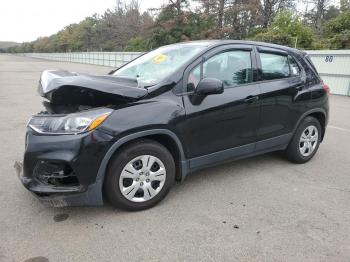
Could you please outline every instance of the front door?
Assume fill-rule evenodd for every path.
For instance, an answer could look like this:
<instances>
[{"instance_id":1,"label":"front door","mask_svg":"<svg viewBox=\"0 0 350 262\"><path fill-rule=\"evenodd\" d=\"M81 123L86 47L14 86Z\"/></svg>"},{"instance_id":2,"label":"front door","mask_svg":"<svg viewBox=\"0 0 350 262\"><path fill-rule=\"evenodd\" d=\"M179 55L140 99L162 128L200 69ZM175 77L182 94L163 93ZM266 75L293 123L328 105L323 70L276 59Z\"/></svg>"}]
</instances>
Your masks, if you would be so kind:
<instances>
[{"instance_id":1,"label":"front door","mask_svg":"<svg viewBox=\"0 0 350 262\"><path fill-rule=\"evenodd\" d=\"M253 82L253 70L255 66L254 54L250 46L233 46L221 47L206 54L203 59L193 64L185 71L184 78L184 83L187 88L188 93L183 96L186 113L186 117L184 135L188 150L187 155L192 159L190 162L190 168L195 168L202 165L209 164L204 162L214 162L231 158L235 156L247 154L253 152L255 144L257 138L256 133L259 117L260 104L259 99L259 85ZM194 91L199 81L204 78L216 78L222 80L224 84L224 92L220 94L209 95L198 99Z\"/></svg>"}]
</instances>

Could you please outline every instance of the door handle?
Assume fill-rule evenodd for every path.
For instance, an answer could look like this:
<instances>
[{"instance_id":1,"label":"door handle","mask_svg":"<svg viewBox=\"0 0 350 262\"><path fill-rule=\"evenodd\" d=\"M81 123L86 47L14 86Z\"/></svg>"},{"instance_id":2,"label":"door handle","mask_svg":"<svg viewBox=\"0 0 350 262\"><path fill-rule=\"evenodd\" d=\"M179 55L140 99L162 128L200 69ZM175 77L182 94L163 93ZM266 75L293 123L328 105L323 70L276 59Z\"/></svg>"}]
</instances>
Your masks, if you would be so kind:
<instances>
[{"instance_id":1,"label":"door handle","mask_svg":"<svg viewBox=\"0 0 350 262\"><path fill-rule=\"evenodd\" d=\"M303 85L299 85L295 87L297 91L301 91L303 89Z\"/></svg>"},{"instance_id":2,"label":"door handle","mask_svg":"<svg viewBox=\"0 0 350 262\"><path fill-rule=\"evenodd\" d=\"M247 103L251 103L255 102L259 100L259 96L249 96L243 100L245 101L243 102Z\"/></svg>"},{"instance_id":3,"label":"door handle","mask_svg":"<svg viewBox=\"0 0 350 262\"><path fill-rule=\"evenodd\" d=\"M305 85L303 84L305 83L300 82L298 83L296 83L290 87L293 88L298 91L299 91L303 90Z\"/></svg>"}]
</instances>

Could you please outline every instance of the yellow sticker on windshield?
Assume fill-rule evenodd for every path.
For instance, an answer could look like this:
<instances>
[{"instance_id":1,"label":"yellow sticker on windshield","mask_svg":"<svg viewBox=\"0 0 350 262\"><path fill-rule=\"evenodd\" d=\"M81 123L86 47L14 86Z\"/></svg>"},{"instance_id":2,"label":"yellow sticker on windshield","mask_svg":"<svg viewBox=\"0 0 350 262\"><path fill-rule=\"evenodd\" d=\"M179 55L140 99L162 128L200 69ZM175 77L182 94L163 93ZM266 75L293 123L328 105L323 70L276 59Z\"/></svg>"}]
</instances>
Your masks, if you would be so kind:
<instances>
[{"instance_id":1,"label":"yellow sticker on windshield","mask_svg":"<svg viewBox=\"0 0 350 262\"><path fill-rule=\"evenodd\" d=\"M165 60L169 57L163 54L160 54L156 56L152 59L153 63L158 64L159 64L165 61Z\"/></svg>"}]
</instances>

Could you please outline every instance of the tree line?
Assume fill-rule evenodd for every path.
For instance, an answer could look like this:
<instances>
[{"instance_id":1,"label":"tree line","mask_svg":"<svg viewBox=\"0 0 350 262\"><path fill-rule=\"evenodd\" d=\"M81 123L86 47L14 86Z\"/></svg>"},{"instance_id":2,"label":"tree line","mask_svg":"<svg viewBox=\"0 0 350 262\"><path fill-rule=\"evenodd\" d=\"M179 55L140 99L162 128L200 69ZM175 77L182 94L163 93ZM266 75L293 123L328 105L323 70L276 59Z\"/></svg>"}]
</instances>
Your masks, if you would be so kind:
<instances>
[{"instance_id":1,"label":"tree line","mask_svg":"<svg viewBox=\"0 0 350 262\"><path fill-rule=\"evenodd\" d=\"M34 41L22 43L21 45L9 48L7 52L63 52L86 51L146 51L167 44L190 40L211 39L245 39L275 43L303 49L339 49L350 48L350 0L340 0L339 4L331 0L190 0L168 0L166 4L160 8L141 12L138 0L133 0L126 2L118 0L114 9L109 9L102 15L94 15L85 19L79 23L68 25L60 31L48 37L41 37Z\"/></svg>"}]
</instances>

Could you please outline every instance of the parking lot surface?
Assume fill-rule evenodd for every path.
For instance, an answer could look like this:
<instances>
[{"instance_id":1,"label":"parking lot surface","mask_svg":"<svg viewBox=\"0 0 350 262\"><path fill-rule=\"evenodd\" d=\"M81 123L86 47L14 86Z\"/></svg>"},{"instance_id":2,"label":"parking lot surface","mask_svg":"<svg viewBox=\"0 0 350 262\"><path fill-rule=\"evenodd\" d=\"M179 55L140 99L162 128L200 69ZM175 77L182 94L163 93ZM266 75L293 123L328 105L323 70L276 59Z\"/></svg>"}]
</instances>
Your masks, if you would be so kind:
<instances>
[{"instance_id":1,"label":"parking lot surface","mask_svg":"<svg viewBox=\"0 0 350 262\"><path fill-rule=\"evenodd\" d=\"M331 116L325 139L315 157L308 164L298 165L287 162L279 152L229 163L191 174L184 182L175 186L164 201L152 209L133 213L117 210L108 205L101 207L81 207L59 208L45 207L21 185L14 172L13 165L15 160L21 160L24 147L25 125L30 116L42 110L41 99L37 93L37 84L42 70L59 68L80 72L107 73L111 68L78 64L54 62L0 54L0 246L0 261L200 261L349 261L350 257L350 97L330 96Z\"/></svg>"}]
</instances>

